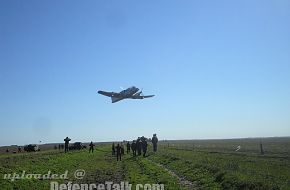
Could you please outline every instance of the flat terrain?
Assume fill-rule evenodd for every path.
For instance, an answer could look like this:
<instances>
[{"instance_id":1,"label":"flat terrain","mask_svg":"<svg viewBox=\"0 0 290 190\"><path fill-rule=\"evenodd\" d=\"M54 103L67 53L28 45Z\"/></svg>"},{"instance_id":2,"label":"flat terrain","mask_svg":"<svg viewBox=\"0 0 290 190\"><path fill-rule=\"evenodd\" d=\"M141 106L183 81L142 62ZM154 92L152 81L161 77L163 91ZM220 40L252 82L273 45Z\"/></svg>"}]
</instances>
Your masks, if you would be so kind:
<instances>
[{"instance_id":1,"label":"flat terrain","mask_svg":"<svg viewBox=\"0 0 290 190\"><path fill-rule=\"evenodd\" d=\"M69 181L76 183L104 183L107 181L113 181L117 183L123 181L127 181L132 184L133 190L135 184L164 184L166 189L176 190L179 189L290 189L290 138L267 138L263 139L245 139L223 140L173 141L164 141L159 143L158 152L153 154L151 145L148 147L149 151L147 157L134 157L130 154L125 154L121 162L117 162L115 157L110 154L111 144L101 144L97 145L94 153L89 154L88 150L72 151L66 154L61 150L48 150L32 153L0 154L0 189L50 189L50 180L44 179L20 179L13 181L7 179L3 179L5 174L12 174L15 172L20 174L24 171L28 174L45 174L49 172L56 174L63 174L67 171L68 179L52 180L65 183ZM86 174L83 179L75 179L74 172L79 169L85 170ZM260 141L262 142L264 154L260 154ZM238 146L241 148L236 152Z\"/></svg>"}]
</instances>

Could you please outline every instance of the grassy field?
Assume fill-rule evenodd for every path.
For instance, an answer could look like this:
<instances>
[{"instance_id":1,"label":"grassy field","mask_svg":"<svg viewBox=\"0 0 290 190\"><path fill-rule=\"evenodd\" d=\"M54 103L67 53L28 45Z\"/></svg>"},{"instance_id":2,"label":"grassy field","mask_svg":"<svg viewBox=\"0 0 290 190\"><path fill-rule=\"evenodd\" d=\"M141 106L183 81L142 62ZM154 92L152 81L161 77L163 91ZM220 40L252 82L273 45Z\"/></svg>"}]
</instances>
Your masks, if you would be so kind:
<instances>
[{"instance_id":1,"label":"grassy field","mask_svg":"<svg viewBox=\"0 0 290 190\"><path fill-rule=\"evenodd\" d=\"M104 183L107 181L112 181L116 183L123 181L127 181L132 184L132 190L138 184L164 184L164 189L174 190L181 189L283 189L290 189L290 138L270 138L262 140L264 155L260 155L260 139L211 140L197 141L168 141L160 142L158 152L153 154L149 145L149 154L146 158L140 157L132 157L131 154L125 155L121 162L117 162L115 157L111 156L110 145L98 145L94 153L89 154L88 150L76 151L65 154L61 151L57 150L49 150L33 153L9 154L0 154L0 190L19 189L23 190L28 189L50 189L50 180L42 179L20 179L13 181L7 179L3 179L5 174L11 174L15 173L20 174L24 171L35 174L46 174L50 171L56 174L63 174L67 171L68 179L62 179L52 180L61 183L66 183L69 181L76 183ZM74 173L79 169L85 170L86 174L83 179L76 179ZM241 147L240 151L235 151L237 146Z\"/></svg>"}]
</instances>

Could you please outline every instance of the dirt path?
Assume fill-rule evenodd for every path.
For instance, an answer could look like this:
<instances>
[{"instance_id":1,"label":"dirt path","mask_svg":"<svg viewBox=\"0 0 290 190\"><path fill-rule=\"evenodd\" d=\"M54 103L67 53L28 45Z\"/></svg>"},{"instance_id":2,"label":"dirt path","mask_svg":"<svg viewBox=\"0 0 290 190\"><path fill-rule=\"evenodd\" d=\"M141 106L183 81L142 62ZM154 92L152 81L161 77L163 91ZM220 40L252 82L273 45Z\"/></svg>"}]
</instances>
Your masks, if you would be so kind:
<instances>
[{"instance_id":1,"label":"dirt path","mask_svg":"<svg viewBox=\"0 0 290 190\"><path fill-rule=\"evenodd\" d=\"M162 168L168 173L175 178L177 178L179 182L179 184L187 189L192 190L197 190L199 189L197 184L198 183L187 180L185 177L182 177L177 174L176 173L165 166L159 163L153 161L147 158L147 160L151 162L151 163L156 165Z\"/></svg>"}]
</instances>

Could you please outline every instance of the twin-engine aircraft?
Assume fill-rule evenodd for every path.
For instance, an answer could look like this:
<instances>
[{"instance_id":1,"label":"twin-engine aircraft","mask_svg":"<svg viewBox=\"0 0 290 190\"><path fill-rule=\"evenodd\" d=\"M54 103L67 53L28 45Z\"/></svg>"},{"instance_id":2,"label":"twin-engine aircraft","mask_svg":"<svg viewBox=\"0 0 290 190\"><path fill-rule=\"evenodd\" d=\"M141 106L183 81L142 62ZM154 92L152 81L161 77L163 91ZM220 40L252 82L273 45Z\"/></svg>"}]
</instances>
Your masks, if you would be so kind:
<instances>
[{"instance_id":1,"label":"twin-engine aircraft","mask_svg":"<svg viewBox=\"0 0 290 190\"><path fill-rule=\"evenodd\" d=\"M118 93L114 92L98 91L99 94L106 96L111 97L112 103L114 103L120 101L124 99L142 99L147 98L154 97L154 95L148 95L146 96L142 95L142 89L140 92L139 89L134 86L129 88L128 88Z\"/></svg>"}]
</instances>

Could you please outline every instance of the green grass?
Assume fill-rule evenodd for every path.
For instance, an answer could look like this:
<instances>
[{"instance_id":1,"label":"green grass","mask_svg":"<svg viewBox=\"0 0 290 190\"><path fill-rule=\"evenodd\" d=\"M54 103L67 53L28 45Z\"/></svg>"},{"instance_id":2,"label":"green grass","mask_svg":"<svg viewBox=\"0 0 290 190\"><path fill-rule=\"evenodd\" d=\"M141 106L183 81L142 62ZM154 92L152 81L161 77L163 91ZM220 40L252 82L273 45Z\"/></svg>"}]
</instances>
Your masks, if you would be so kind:
<instances>
[{"instance_id":1,"label":"green grass","mask_svg":"<svg viewBox=\"0 0 290 190\"><path fill-rule=\"evenodd\" d=\"M185 176L192 181L197 181L200 187L204 189L289 189L290 185L290 161L288 157L276 157L264 155L263 156L259 155L222 152L216 152L179 150L174 148L165 148L165 147L159 151L159 153L150 157L154 162L162 163L178 173Z\"/></svg>"},{"instance_id":2,"label":"green grass","mask_svg":"<svg viewBox=\"0 0 290 190\"><path fill-rule=\"evenodd\" d=\"M164 184L166 190L179 190L188 189L187 182L194 184L194 189L257 189L261 190L265 189L280 189L285 190L290 189L290 162L288 142L284 139L279 139L276 145L273 139L265 143L265 155L260 155L257 146L258 141L252 140L249 142L243 141L243 146L250 151L235 152L230 149L241 142L231 141L203 141L198 143L203 146L193 147L192 144L198 144L197 141L173 141L169 147L164 143L161 142L157 153L153 153L150 146L149 156L145 158L141 157L133 157L130 155L125 155L120 163L110 153L111 145L99 145L93 154L89 154L88 150L76 151L65 154L56 150L45 151L33 153L9 154L4 154L0 155L0 189L6 190L19 189L23 190L36 189L50 189L50 180L28 179L24 179L13 181L3 179L4 174L9 173L20 173L25 170L28 173L37 173L44 174L50 171L57 174L63 174L67 169L69 180L56 180L64 183L70 181L77 183L104 183L107 181L112 181L116 183L123 181L127 181L132 184L134 190L136 184ZM74 172L78 169L82 169L86 171L86 176L81 180L75 179ZM222 143L225 147L223 151L222 147ZM280 147L284 143L285 147Z\"/></svg>"},{"instance_id":3,"label":"green grass","mask_svg":"<svg viewBox=\"0 0 290 190\"><path fill-rule=\"evenodd\" d=\"M1 179L0 183L1 189L49 189L50 185L50 180L27 179L21 180L17 180L13 182L9 180L3 180L4 173L21 173L22 171L26 171L26 173L41 174L45 174L49 171L56 174L62 174L68 169L68 173L69 181L75 181L74 172L78 169L82 169L86 171L86 175L82 182L100 182L111 179L114 174L118 174L118 167L116 167L116 163L106 158L106 154L109 154L106 151L107 147L101 147L92 154L88 154L87 150L83 151L69 152L71 153L65 154L63 152L53 151L48 151L41 153L42 152L19 155L14 155L10 157L0 157L0 175ZM60 182L64 182L64 180L56 180Z\"/></svg>"},{"instance_id":4,"label":"green grass","mask_svg":"<svg viewBox=\"0 0 290 190\"><path fill-rule=\"evenodd\" d=\"M119 184L122 181L127 181L134 185L132 189L135 189L135 184L165 184L165 188L174 190L179 189L184 189L178 184L178 180L148 160L142 157L138 157L134 158L127 154L120 163L116 161L115 157L111 156L110 150L110 146L97 147L99 149L92 154L88 154L87 150L83 151L77 151L66 154L56 151L50 151L35 153L6 156L0 157L0 161L1 165L0 170L0 175L1 179L0 184L1 189L19 189L23 190L28 189L49 189L50 185L50 180L32 180L24 179L13 181L3 179L4 173L21 173L22 171L26 171L26 173L36 173L45 174L50 170L52 173L61 174L68 170L69 180L56 180L59 182L65 182L70 181L78 183L104 183L107 181L112 181ZM78 169L82 169L86 171L86 176L81 180L76 180L74 177L74 172Z\"/></svg>"},{"instance_id":5,"label":"green grass","mask_svg":"<svg viewBox=\"0 0 290 190\"><path fill-rule=\"evenodd\" d=\"M126 158L123 163L124 165L124 170L127 175L126 175L125 179L131 183L133 184L133 188L136 184L144 184L148 183L153 184L165 184L165 189L172 190L183 189L179 184L177 179L172 176L162 168L151 162L149 160L142 157L133 157L129 158Z\"/></svg>"}]
</instances>

